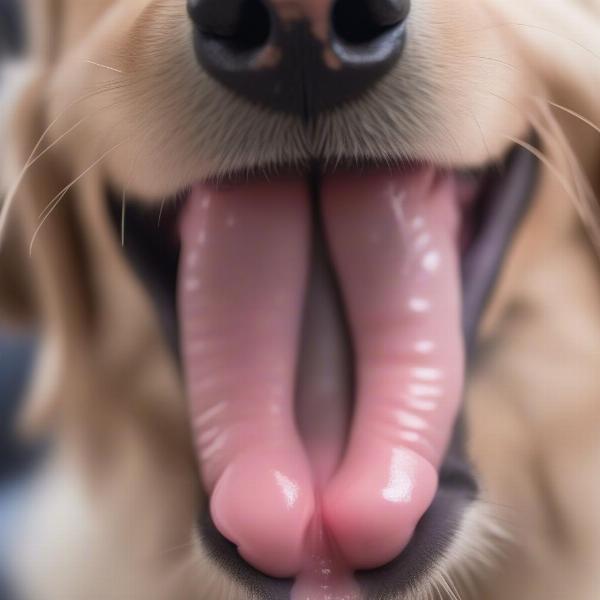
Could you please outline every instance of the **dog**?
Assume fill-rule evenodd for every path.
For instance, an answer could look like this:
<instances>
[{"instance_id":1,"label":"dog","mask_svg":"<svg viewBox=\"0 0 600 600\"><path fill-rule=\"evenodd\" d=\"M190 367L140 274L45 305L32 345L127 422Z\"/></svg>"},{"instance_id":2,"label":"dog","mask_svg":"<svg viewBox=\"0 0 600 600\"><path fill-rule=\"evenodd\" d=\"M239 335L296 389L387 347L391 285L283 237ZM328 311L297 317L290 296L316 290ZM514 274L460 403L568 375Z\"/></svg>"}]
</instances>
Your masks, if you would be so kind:
<instances>
[{"instance_id":1,"label":"dog","mask_svg":"<svg viewBox=\"0 0 600 600\"><path fill-rule=\"evenodd\" d=\"M600 525L595 508L600 497L597 382L600 322L597 253L598 248L600 5L596 0L511 0L324 1L32 0L25 4L28 47L8 109L3 154L3 320L36 323L40 346L20 425L24 436L50 436L50 448L35 478L12 553L13 585L25 599L52 599L434 598L595 600L599 586ZM410 360L443 342L445 387L436 387L439 363L421 369L410 399L424 410L442 389L445 415L432 417L398 412L391 463L387 464L388 432L369 428L371 393L364 382L381 375L368 367L391 351L379 343L387 331L395 344L395 322L433 332L432 339L416 337ZM235 428L212 434L220 407L212 396L235 397L235 374L257 406L273 377L277 421L273 431L239 402L232 410L244 427L239 449L228 449ZM424 185L438 200L427 214L434 236L411 238L406 224L423 225ZM315 395L323 401L311 418L284 405L294 392L307 406ZM394 312L424 281L441 309L429 309L422 297L409 297L407 312ZM438 243L413 275L403 257L416 255L419 244ZM325 422L317 442L333 446L326 467L306 439ZM196 320L212 337L189 339ZM210 347L197 362L190 346L200 341ZM339 396L351 396L356 406L332 408ZM290 361L302 375L290 393ZM210 394L193 390L198 372ZM325 384L338 372L333 394Z\"/></svg>"}]
</instances>

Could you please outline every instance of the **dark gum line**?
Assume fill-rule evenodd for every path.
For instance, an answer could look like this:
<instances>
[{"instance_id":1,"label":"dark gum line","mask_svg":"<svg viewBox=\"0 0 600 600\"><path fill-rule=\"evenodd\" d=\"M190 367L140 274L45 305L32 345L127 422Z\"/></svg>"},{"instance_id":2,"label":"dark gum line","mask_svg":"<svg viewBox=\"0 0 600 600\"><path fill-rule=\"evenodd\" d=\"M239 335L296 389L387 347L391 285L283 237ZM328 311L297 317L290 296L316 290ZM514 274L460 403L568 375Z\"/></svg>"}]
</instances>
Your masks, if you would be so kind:
<instances>
[{"instance_id":1,"label":"dark gum line","mask_svg":"<svg viewBox=\"0 0 600 600\"><path fill-rule=\"evenodd\" d=\"M539 171L537 158L521 147L514 149L500 168L489 172L488 179L481 190L476 202L479 212L479 223L472 244L462 260L463 296L463 327L468 359L472 361L477 337L477 326L498 281L507 251L516 234L531 203ZM496 255L483 263L481 256L482 248L492 235L495 239L497 250ZM540 141L536 133L532 132L529 136L529 142L535 147L539 147ZM496 197L501 195L507 196L501 204ZM507 187L512 188L510 193L500 193ZM518 160L518 164L513 168L512 163ZM502 231L498 230L498 222L502 227Z\"/></svg>"}]
</instances>

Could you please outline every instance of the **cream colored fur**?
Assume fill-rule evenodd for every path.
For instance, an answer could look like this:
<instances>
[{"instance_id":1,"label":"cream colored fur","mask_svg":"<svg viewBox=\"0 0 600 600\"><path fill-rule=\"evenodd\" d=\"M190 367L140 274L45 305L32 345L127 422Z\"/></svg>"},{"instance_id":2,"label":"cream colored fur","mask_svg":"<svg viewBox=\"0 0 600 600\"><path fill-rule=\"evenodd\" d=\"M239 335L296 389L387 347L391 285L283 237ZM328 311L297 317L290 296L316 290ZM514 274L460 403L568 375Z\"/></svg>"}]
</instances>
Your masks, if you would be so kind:
<instances>
[{"instance_id":1,"label":"cream colored fur","mask_svg":"<svg viewBox=\"0 0 600 600\"><path fill-rule=\"evenodd\" d=\"M192 533L202 498L188 434L182 390L174 360L164 342L152 303L124 259L118 238L108 222L103 197L106 180L127 194L157 203L202 176L223 174L230 169L265 170L282 161L304 161L314 152L333 162L342 155L391 160L422 158L454 166L475 166L495 159L551 111L575 154L577 173L556 132L542 135L548 160L533 208L512 249L501 283L486 317L469 393L470 451L487 491L439 571L414 589L414 599L425 600L442 578L453 578L458 590L440 585L441 594L488 600L597 600L600 587L600 327L600 282L596 255L574 206L578 206L593 231L594 208L583 178L599 191L600 133L547 101L563 105L595 123L600 123L600 1L573 0L413 0L410 44L398 68L356 107L337 111L306 128L291 118L272 115L230 97L200 71L194 60L183 0L29 0L33 47L27 84L11 107L9 154L4 157L5 189L9 190L43 132L52 125L40 149L56 144L28 169L15 194L8 227L15 243L5 247L0 263L17 260L32 281L33 310L44 331L44 343L22 427L30 436L50 428L58 443L34 495L16 558L16 572L29 600L175 600L245 598L244 592L208 560ZM39 214L72 183L41 228ZM494 534L500 528L512 538L510 545ZM485 560L472 563L477 547Z\"/></svg>"}]
</instances>

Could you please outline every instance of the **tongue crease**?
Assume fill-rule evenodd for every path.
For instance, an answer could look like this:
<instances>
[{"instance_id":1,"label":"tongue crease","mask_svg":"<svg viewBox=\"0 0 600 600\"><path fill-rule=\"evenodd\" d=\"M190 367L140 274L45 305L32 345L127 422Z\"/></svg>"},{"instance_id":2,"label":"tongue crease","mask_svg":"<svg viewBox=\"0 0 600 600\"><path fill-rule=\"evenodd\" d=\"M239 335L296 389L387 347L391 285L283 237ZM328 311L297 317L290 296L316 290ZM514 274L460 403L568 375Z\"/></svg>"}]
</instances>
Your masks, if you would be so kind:
<instances>
[{"instance_id":1,"label":"tongue crease","mask_svg":"<svg viewBox=\"0 0 600 600\"><path fill-rule=\"evenodd\" d=\"M350 575L353 570L379 567L399 554L408 543L416 526L433 499L437 485L437 471L446 448L462 394L464 359L461 329L457 194L454 179L424 168L411 171L338 174L323 179L317 211L323 215L323 227L311 223L311 196L304 182L292 178L219 187L195 186L181 220L182 248L178 292L183 360L194 436L214 524L250 564L274 577L297 577L294 595L298 600L360 597Z\"/></svg>"}]
</instances>

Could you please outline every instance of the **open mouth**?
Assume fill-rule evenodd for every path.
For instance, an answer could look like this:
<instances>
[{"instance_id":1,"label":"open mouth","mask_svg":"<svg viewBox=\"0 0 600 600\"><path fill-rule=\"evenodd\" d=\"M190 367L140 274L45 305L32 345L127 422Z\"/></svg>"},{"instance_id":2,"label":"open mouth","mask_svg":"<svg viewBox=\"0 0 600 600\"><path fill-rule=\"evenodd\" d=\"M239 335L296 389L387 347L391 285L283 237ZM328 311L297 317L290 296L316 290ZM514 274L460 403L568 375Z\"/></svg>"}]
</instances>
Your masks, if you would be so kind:
<instances>
[{"instance_id":1,"label":"open mouth","mask_svg":"<svg viewBox=\"0 0 600 600\"><path fill-rule=\"evenodd\" d=\"M462 507L473 499L477 489L463 451L460 420L466 368L480 317L507 249L531 197L536 172L535 159L525 150L513 149L502 165L469 174L425 165L360 168L288 173L277 177L193 185L186 198L164 214L157 234L155 215L139 207L128 209L126 248L158 304L168 334L181 361L202 482L210 498L210 525L204 527L205 538L219 554L237 552L252 566L253 588L272 578L294 578L293 598L342 598L379 597L422 573L444 550ZM112 203L116 219L120 221L120 203Z\"/></svg>"}]
</instances>

